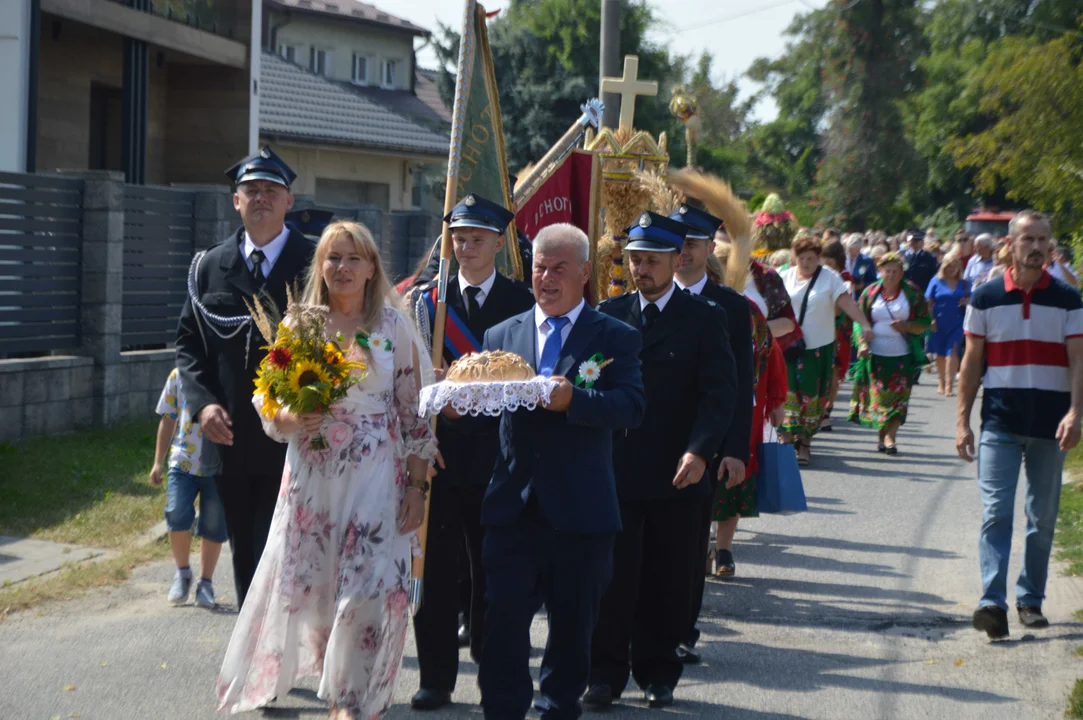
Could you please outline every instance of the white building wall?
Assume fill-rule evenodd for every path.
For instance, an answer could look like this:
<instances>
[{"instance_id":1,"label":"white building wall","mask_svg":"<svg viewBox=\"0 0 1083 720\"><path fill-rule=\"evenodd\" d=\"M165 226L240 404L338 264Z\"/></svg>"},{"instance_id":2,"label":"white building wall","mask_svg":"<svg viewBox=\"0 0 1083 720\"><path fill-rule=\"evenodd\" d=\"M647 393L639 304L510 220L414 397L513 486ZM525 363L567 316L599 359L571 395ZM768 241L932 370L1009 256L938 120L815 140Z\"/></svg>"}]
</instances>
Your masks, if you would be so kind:
<instances>
[{"instance_id":1,"label":"white building wall","mask_svg":"<svg viewBox=\"0 0 1083 720\"><path fill-rule=\"evenodd\" d=\"M0 171L15 172L26 172L27 133L29 93L30 13L31 0L0 0L0 69L0 97L5 99L0 105Z\"/></svg>"}]
</instances>

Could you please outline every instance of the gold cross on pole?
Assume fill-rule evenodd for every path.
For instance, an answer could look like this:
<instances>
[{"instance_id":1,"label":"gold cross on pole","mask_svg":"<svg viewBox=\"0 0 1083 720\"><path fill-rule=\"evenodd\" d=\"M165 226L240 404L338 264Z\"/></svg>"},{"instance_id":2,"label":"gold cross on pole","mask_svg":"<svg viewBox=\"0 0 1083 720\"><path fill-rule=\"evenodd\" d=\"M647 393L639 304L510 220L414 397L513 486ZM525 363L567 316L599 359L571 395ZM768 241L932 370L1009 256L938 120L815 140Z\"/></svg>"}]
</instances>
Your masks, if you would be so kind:
<instances>
[{"instance_id":1,"label":"gold cross on pole","mask_svg":"<svg viewBox=\"0 0 1083 720\"><path fill-rule=\"evenodd\" d=\"M638 80L638 56L628 54L624 59L623 77L619 78L604 77L601 82L601 93L619 94L621 98L619 121L619 128L633 129L636 96L656 96L658 91L658 83L654 81L644 81Z\"/></svg>"}]
</instances>

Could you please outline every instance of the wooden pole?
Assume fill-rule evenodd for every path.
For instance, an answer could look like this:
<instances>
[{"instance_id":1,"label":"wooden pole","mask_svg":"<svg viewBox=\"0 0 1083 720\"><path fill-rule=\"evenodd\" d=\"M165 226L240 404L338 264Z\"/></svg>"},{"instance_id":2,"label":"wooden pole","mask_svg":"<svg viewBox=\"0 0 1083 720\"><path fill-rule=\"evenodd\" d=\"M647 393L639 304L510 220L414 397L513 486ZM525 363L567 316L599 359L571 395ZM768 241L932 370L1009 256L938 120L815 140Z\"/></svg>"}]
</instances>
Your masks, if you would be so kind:
<instances>
[{"instance_id":1,"label":"wooden pole","mask_svg":"<svg viewBox=\"0 0 1083 720\"><path fill-rule=\"evenodd\" d=\"M465 0L457 79L450 140L447 185L445 192L444 213L445 217L455 205L459 175L459 163L462 140L462 128L471 79L469 67L473 61L473 53L477 47L467 38L474 38L478 14L484 10L474 0ZM446 221L443 225L438 276L438 292L432 331L432 361L434 369L442 367L447 312L446 293L452 248L452 237L449 225ZM414 613L420 608L423 595L423 585L427 536L431 498L431 491L426 494L423 522L417 531L421 554L413 558L410 604ZM436 418L432 418L432 426L435 432ZM472 80L485 82L484 77Z\"/></svg>"}]
</instances>

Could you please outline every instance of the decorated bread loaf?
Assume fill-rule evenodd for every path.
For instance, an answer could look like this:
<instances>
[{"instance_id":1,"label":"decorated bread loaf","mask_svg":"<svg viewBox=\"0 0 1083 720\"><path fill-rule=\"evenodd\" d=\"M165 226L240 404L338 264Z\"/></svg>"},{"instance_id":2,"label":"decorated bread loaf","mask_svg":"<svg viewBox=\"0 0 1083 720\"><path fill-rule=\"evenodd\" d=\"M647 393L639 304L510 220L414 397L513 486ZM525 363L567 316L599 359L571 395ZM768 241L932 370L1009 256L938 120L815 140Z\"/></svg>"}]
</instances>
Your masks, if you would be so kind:
<instances>
[{"instance_id":1,"label":"decorated bread loaf","mask_svg":"<svg viewBox=\"0 0 1083 720\"><path fill-rule=\"evenodd\" d=\"M521 357L513 353L502 351L486 351L467 355L457 360L451 365L446 377L448 381L455 383L490 382L524 381L532 379L536 374L529 364Z\"/></svg>"}]
</instances>

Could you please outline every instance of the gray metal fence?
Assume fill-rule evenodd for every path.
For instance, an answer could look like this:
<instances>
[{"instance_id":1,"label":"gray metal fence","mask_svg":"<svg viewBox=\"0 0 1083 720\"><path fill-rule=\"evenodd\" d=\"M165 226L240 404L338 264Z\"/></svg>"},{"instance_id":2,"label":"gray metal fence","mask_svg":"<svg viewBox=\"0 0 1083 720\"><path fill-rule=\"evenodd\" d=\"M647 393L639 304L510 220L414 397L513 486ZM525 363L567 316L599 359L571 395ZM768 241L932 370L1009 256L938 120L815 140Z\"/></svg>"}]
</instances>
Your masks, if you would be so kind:
<instances>
[{"instance_id":1,"label":"gray metal fence","mask_svg":"<svg viewBox=\"0 0 1083 720\"><path fill-rule=\"evenodd\" d=\"M177 321L186 296L187 271L198 241L221 240L238 222L225 188L131 186L114 181L109 196L86 196L90 175L72 176L0 173L0 358L17 358L61 352L80 354L86 339L102 333L101 320L83 318L87 308L110 304L106 317L119 318L119 328L105 334L119 335L119 350L162 349L174 342ZM363 223L373 232L389 277L395 282L411 273L419 258L427 254L440 229L440 218L418 211L387 211L375 206L331 207L336 219L350 219ZM104 286L118 293L114 299L94 283L84 298L86 280L104 274ZM302 205L312 206L311 198L305 198Z\"/></svg>"},{"instance_id":2,"label":"gray metal fence","mask_svg":"<svg viewBox=\"0 0 1083 720\"><path fill-rule=\"evenodd\" d=\"M173 342L176 334L177 321L186 296L187 271L194 252L195 224L194 208L195 192L172 188L127 185L124 191L124 238L123 305L121 342L124 349L155 347Z\"/></svg>"},{"instance_id":3,"label":"gray metal fence","mask_svg":"<svg viewBox=\"0 0 1083 720\"><path fill-rule=\"evenodd\" d=\"M82 231L82 183L78 180L47 176L0 173L0 348L7 354L30 354L77 348L80 343L80 295Z\"/></svg>"}]
</instances>

